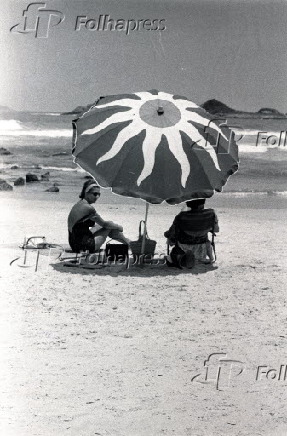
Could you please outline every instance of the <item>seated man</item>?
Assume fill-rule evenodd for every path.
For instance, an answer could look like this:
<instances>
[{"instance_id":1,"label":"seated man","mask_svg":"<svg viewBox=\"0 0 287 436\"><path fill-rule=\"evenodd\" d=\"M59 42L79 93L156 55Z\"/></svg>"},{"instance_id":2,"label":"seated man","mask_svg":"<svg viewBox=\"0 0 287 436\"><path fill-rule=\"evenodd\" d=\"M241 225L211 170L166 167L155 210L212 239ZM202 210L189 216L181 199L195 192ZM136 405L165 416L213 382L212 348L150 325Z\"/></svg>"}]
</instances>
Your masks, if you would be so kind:
<instances>
[{"instance_id":1,"label":"seated man","mask_svg":"<svg viewBox=\"0 0 287 436\"><path fill-rule=\"evenodd\" d=\"M105 241L107 237L109 237L128 245L130 241L123 234L123 227L111 221L105 221L96 211L92 204L95 203L100 196L100 187L96 184L94 180L88 180L84 185L80 196L80 200L72 208L68 217L69 243L74 252L87 251L93 253L98 250Z\"/></svg>"},{"instance_id":2,"label":"seated man","mask_svg":"<svg viewBox=\"0 0 287 436\"><path fill-rule=\"evenodd\" d=\"M215 260L215 253L213 252L212 245L208 238L208 232L216 233L219 232L218 219L213 209L204 209L205 199L196 199L185 202L188 210L180 213L176 216L172 225L169 230L163 234L168 240L169 245L175 246L170 254L167 258L167 264L170 266L176 266L181 267L185 264L189 269L193 266L196 259L205 263L213 263ZM209 261L205 260L208 256Z\"/></svg>"}]
</instances>

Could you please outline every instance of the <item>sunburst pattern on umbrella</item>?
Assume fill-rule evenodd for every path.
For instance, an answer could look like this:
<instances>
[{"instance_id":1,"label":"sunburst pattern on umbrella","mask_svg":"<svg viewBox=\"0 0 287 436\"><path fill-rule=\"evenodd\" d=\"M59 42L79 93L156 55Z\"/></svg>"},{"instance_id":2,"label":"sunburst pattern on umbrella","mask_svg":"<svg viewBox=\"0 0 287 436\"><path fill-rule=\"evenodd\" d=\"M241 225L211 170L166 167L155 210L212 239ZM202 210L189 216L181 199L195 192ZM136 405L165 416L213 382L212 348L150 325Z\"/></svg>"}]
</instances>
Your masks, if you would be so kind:
<instances>
[{"instance_id":1,"label":"sunburst pattern on umbrella","mask_svg":"<svg viewBox=\"0 0 287 436\"><path fill-rule=\"evenodd\" d=\"M104 187L110 186L116 194L143 198L151 203L160 203L164 201L175 204L193 197L210 197L215 190L220 191L230 175L238 169L238 150L234 140L234 135L226 128L220 127L217 122L212 120L211 115L195 104L184 97L176 96L163 92L151 91L124 95L104 97L99 99L87 112L74 122L73 154L76 162L93 176Z\"/></svg>"}]
</instances>

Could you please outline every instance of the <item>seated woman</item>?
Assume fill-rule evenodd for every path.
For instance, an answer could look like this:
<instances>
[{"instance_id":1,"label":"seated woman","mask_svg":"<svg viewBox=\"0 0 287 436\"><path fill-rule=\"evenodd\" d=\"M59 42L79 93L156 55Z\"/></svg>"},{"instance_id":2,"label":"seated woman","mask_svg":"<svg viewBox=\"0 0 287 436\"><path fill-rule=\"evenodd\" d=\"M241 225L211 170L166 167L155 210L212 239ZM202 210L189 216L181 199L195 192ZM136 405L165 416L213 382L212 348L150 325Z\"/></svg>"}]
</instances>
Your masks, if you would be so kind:
<instances>
[{"instance_id":1,"label":"seated woman","mask_svg":"<svg viewBox=\"0 0 287 436\"><path fill-rule=\"evenodd\" d=\"M123 234L123 227L111 221L105 221L96 211L92 204L95 203L100 196L100 188L94 180L89 180L84 183L82 191L79 197L81 200L74 205L71 210L68 217L69 242L70 246L74 252L86 251L87 249L91 254L99 250L101 246L105 241L107 237L111 238L126 244L130 242Z\"/></svg>"},{"instance_id":2,"label":"seated woman","mask_svg":"<svg viewBox=\"0 0 287 436\"><path fill-rule=\"evenodd\" d=\"M192 267L195 259L207 263L211 263L215 261L215 256L213 252L212 245L208 238L208 231L215 233L219 232L218 220L214 210L212 209L204 209L205 199L196 199L185 202L188 210L180 213L176 216L172 225L169 230L164 233L164 236L168 238L169 244L175 246L167 260L168 266L180 266L180 260L184 258L188 263L187 267ZM179 265L172 265L176 263ZM209 260L207 261L207 256Z\"/></svg>"}]
</instances>

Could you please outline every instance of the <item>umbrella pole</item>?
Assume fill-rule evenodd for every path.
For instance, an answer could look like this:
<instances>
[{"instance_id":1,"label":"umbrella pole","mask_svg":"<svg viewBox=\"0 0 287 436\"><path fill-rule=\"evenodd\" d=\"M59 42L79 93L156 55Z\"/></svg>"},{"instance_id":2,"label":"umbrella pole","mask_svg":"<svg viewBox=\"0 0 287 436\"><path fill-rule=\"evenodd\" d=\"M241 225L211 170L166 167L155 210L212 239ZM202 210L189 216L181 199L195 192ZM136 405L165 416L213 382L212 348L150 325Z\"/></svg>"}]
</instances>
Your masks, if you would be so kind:
<instances>
[{"instance_id":1,"label":"umbrella pole","mask_svg":"<svg viewBox=\"0 0 287 436\"><path fill-rule=\"evenodd\" d=\"M146 240L147 226L147 220L148 214L149 204L150 203L146 202L146 208L145 215L144 226L143 237L141 249L141 255L144 255L145 249ZM142 256L141 257L142 259Z\"/></svg>"}]
</instances>

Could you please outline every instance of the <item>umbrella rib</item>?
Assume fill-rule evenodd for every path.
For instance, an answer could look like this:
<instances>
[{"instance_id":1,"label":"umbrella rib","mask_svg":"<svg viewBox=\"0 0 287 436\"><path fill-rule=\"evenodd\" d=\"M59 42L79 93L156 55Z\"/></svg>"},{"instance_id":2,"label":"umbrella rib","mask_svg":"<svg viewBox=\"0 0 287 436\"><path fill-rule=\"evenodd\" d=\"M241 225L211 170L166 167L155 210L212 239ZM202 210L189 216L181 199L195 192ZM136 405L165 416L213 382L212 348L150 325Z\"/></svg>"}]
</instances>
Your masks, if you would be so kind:
<instances>
[{"instance_id":1,"label":"umbrella rib","mask_svg":"<svg viewBox=\"0 0 287 436\"><path fill-rule=\"evenodd\" d=\"M122 169L122 168L124 165L125 164L124 159L123 159L119 166L119 167L115 174L113 178L113 180L115 180ZM112 182L111 187L112 191L115 192L113 189L114 187ZM128 154L128 151L125 153Z\"/></svg>"},{"instance_id":2,"label":"umbrella rib","mask_svg":"<svg viewBox=\"0 0 287 436\"><path fill-rule=\"evenodd\" d=\"M129 125L122 129L117 136L110 150L100 157L97 162L97 166L100 163L110 159L114 158L123 147L127 141L128 141L133 137L140 133L144 128L141 124L140 122L132 121Z\"/></svg>"},{"instance_id":3,"label":"umbrella rib","mask_svg":"<svg viewBox=\"0 0 287 436\"><path fill-rule=\"evenodd\" d=\"M167 139L169 148L172 153L180 165L181 167L181 184L185 189L187 181L188 177L190 174L190 165L186 154L183 148L182 143L182 138L179 131L178 130L173 132L173 134L169 133L165 135Z\"/></svg>"},{"instance_id":4,"label":"umbrella rib","mask_svg":"<svg viewBox=\"0 0 287 436\"><path fill-rule=\"evenodd\" d=\"M142 103L144 101L157 99L159 98L157 94L156 95L149 93L151 92L146 91L144 92L135 92L134 94L139 97L140 97Z\"/></svg>"},{"instance_id":5,"label":"umbrella rib","mask_svg":"<svg viewBox=\"0 0 287 436\"><path fill-rule=\"evenodd\" d=\"M209 180L210 180L209 174L208 174L207 170L204 165L201 165L201 169L205 176L207 180L208 180L211 187L213 190L213 188ZM193 152L197 160L200 162L200 159L197 152L200 150L196 150L193 146ZM189 136L189 135L186 134L186 132L180 132L184 134L185 134L188 138L192 140Z\"/></svg>"},{"instance_id":6,"label":"umbrella rib","mask_svg":"<svg viewBox=\"0 0 287 436\"><path fill-rule=\"evenodd\" d=\"M196 109L200 107L194 103L188 100L178 99L173 99L174 104L182 111L183 110L188 110L188 108Z\"/></svg>"},{"instance_id":7,"label":"umbrella rib","mask_svg":"<svg viewBox=\"0 0 287 436\"><path fill-rule=\"evenodd\" d=\"M219 127L213 121L208 118L205 118L196 112L195 113L193 110L189 111L190 115L191 116L186 115L186 121L196 122L197 123L204 125L205 127L209 127L215 130L219 133L227 140L227 138Z\"/></svg>"},{"instance_id":8,"label":"umbrella rib","mask_svg":"<svg viewBox=\"0 0 287 436\"><path fill-rule=\"evenodd\" d=\"M202 136L198 130L192 123L188 122L185 127L185 128L181 130L188 135L193 142L194 142L209 154L212 159L214 163L216 168L220 171L221 171L216 153L214 149L210 143ZM202 144L198 142L203 140L204 141L206 145L202 145ZM198 137L194 139L195 135L196 136Z\"/></svg>"},{"instance_id":9,"label":"umbrella rib","mask_svg":"<svg viewBox=\"0 0 287 436\"><path fill-rule=\"evenodd\" d=\"M131 108L132 107L139 106L143 103L140 100L136 99L125 99L123 100L116 100L112 102L101 104L97 105L94 109L100 109L115 106L122 106Z\"/></svg>"},{"instance_id":10,"label":"umbrella rib","mask_svg":"<svg viewBox=\"0 0 287 436\"><path fill-rule=\"evenodd\" d=\"M116 113L112 115L106 119L101 123L97 125L93 128L88 129L84 131L83 130L82 136L91 135L95 134L103 130L110 125L116 123L122 123L131 120L130 114L128 112L124 112L123 116L122 113Z\"/></svg>"},{"instance_id":11,"label":"umbrella rib","mask_svg":"<svg viewBox=\"0 0 287 436\"><path fill-rule=\"evenodd\" d=\"M155 153L158 146L161 140L162 134L155 130L151 131L153 132L147 131L146 136L143 142L142 147L144 161L144 165L141 173L137 180L138 187L142 182L144 180L152 173L154 167L155 161Z\"/></svg>"},{"instance_id":12,"label":"umbrella rib","mask_svg":"<svg viewBox=\"0 0 287 436\"><path fill-rule=\"evenodd\" d=\"M81 150L77 150L76 149L74 146L73 151L73 155L75 159L76 159L78 155L84 151L85 151L90 147L94 145L94 142L92 142L87 145L83 144L82 147L84 148L80 148L80 145L78 144L77 148ZM118 128L119 127L119 123L114 123L110 125L109 125L105 133L100 133L103 135ZM129 125L124 125L122 128L122 130L126 128ZM126 121L121 124L124 124L128 122ZM132 121L133 120L129 120L127 121ZM75 152L77 151L77 155ZM97 140L98 139L94 140L97 141Z\"/></svg>"}]
</instances>

